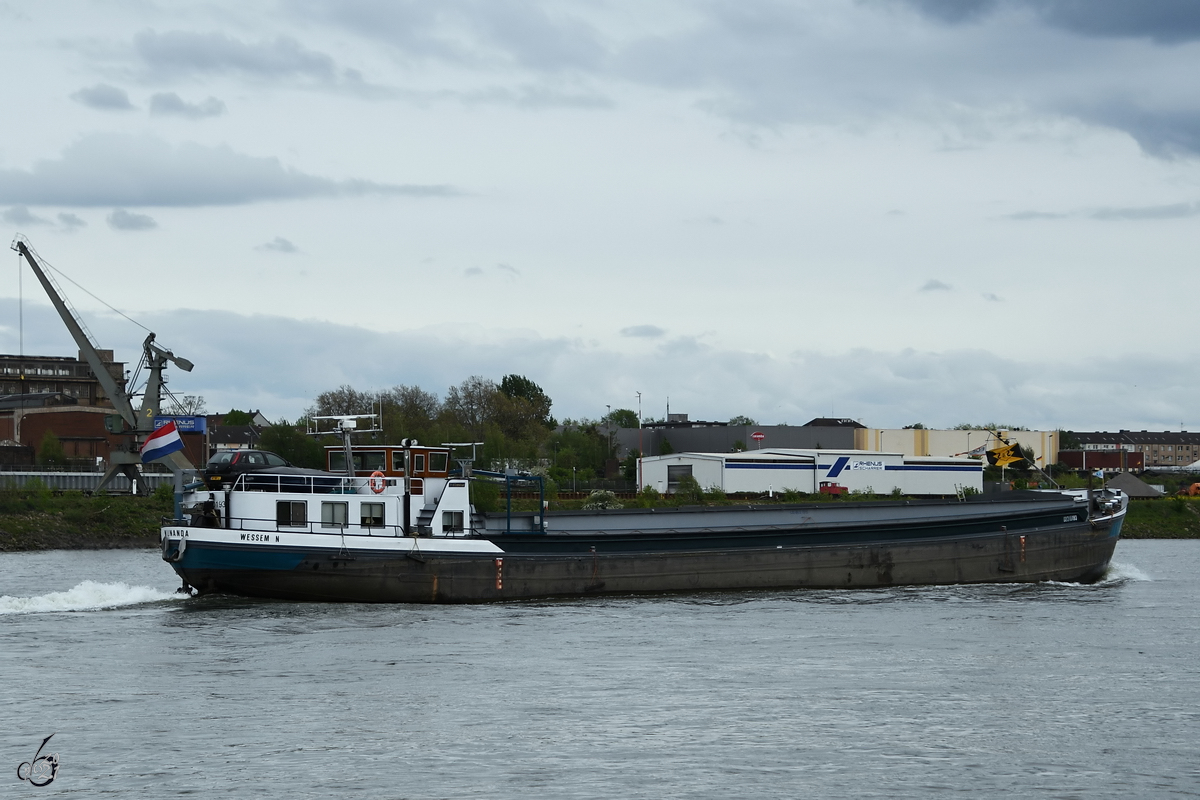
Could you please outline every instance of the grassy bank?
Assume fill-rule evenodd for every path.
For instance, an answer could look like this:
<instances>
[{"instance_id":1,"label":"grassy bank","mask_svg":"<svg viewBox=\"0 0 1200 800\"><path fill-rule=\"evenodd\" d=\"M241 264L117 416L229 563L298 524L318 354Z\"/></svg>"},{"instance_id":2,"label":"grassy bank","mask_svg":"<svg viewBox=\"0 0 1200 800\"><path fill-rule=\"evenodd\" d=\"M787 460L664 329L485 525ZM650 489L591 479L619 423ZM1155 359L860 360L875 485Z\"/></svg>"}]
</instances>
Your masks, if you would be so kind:
<instances>
[{"instance_id":1,"label":"grassy bank","mask_svg":"<svg viewBox=\"0 0 1200 800\"><path fill-rule=\"evenodd\" d=\"M172 502L169 492L146 498L127 496L88 496L78 492L54 492L36 489L0 489L0 551L21 551L55 549L100 549L156 547L161 518L171 512ZM1128 539L1200 538L1200 498L1177 497L1152 500L1136 500L1131 503L1121 536ZM665 498L621 498L625 507L646 507L674 505ZM533 511L538 501L522 499L514 502L514 510ZM583 500L553 502L551 508L578 508L585 504ZM706 492L711 497L695 498L691 502L720 504L729 500ZM796 500L779 495L778 501ZM496 498L490 498L495 505L502 507Z\"/></svg>"},{"instance_id":2,"label":"grassy bank","mask_svg":"<svg viewBox=\"0 0 1200 800\"><path fill-rule=\"evenodd\" d=\"M154 547L158 545L161 517L171 513L172 501L169 493L150 497L116 496L87 496L80 492L52 492L46 489L7 489L0 489L0 551L20 551L58 549L102 549Z\"/></svg>"},{"instance_id":3,"label":"grassy bank","mask_svg":"<svg viewBox=\"0 0 1200 800\"><path fill-rule=\"evenodd\" d=\"M1135 539L1168 538L1175 539L1200 538L1200 498L1177 497L1131 501L1127 517L1121 532L1123 538Z\"/></svg>"}]
</instances>

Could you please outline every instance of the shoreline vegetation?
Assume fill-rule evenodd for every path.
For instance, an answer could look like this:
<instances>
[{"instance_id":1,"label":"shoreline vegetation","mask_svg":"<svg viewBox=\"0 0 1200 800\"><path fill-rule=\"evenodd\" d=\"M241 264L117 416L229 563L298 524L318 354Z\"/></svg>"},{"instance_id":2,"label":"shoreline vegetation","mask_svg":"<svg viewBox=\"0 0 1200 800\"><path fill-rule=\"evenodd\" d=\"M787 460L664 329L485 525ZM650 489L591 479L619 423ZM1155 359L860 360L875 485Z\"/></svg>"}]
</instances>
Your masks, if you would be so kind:
<instances>
[{"instance_id":1,"label":"shoreline vegetation","mask_svg":"<svg viewBox=\"0 0 1200 800\"><path fill-rule=\"evenodd\" d=\"M158 547L160 521L172 511L172 497L168 487L162 487L150 498L127 495L89 495L75 491L54 492L37 487L20 489L0 488L0 553L60 549L109 549ZM1200 539L1200 498L1178 496L1149 500L1132 500L1121 536L1128 539ZM680 496L663 497L651 489L634 496L618 497L608 492L550 498L550 509L663 507L681 505L719 505L735 503L839 502L833 498L788 492L776 493L773 498L730 498L717 490L697 491ZM499 511L503 505L496 490L495 496L473 498L481 509ZM514 510L533 511L538 502L534 499L513 499ZM851 495L848 500L881 499L878 495Z\"/></svg>"}]
</instances>

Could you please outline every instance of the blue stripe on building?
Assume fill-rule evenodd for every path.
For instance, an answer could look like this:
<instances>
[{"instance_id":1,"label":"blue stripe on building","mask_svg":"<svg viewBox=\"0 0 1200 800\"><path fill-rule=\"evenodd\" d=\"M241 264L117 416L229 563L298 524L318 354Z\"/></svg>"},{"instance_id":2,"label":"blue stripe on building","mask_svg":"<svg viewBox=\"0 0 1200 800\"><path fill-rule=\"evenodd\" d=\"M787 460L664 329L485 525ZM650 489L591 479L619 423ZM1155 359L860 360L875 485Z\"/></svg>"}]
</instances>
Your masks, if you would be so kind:
<instances>
[{"instance_id":1,"label":"blue stripe on building","mask_svg":"<svg viewBox=\"0 0 1200 800\"><path fill-rule=\"evenodd\" d=\"M817 466L813 464L777 464L755 463L751 464L745 463L727 463L725 468L732 469L761 469L784 470L814 470Z\"/></svg>"}]
</instances>

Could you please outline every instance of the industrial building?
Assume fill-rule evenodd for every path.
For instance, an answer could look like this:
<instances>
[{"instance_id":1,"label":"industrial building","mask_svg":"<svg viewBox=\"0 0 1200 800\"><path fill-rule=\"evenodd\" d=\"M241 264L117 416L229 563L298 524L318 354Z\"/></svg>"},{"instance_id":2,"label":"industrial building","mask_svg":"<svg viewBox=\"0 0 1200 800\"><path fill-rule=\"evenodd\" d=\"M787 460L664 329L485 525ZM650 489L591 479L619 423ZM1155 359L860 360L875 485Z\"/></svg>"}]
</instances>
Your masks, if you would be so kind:
<instances>
[{"instance_id":1,"label":"industrial building","mask_svg":"<svg viewBox=\"0 0 1200 800\"><path fill-rule=\"evenodd\" d=\"M728 493L764 493L790 490L817 494L823 482L834 483L852 492L890 493L896 490L905 495L951 496L965 490L982 491L983 463L979 459L914 456L897 453L877 453L858 450L806 449L770 449L736 453L680 453L640 459L641 485L652 487L663 493L675 493L683 476L692 476L703 489L716 488Z\"/></svg>"}]
</instances>

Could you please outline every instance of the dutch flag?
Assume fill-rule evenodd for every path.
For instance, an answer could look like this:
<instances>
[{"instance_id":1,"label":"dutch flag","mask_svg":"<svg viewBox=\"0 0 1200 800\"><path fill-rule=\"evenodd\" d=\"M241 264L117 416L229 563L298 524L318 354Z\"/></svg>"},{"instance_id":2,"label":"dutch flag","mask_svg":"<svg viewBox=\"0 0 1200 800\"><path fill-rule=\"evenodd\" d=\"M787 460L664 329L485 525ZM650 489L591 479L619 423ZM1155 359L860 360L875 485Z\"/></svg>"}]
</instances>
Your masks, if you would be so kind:
<instances>
[{"instance_id":1,"label":"dutch flag","mask_svg":"<svg viewBox=\"0 0 1200 800\"><path fill-rule=\"evenodd\" d=\"M141 449L141 461L145 463L165 457L171 453L181 451L184 446L183 442L176 428L174 421L170 421L153 432L146 440Z\"/></svg>"}]
</instances>

